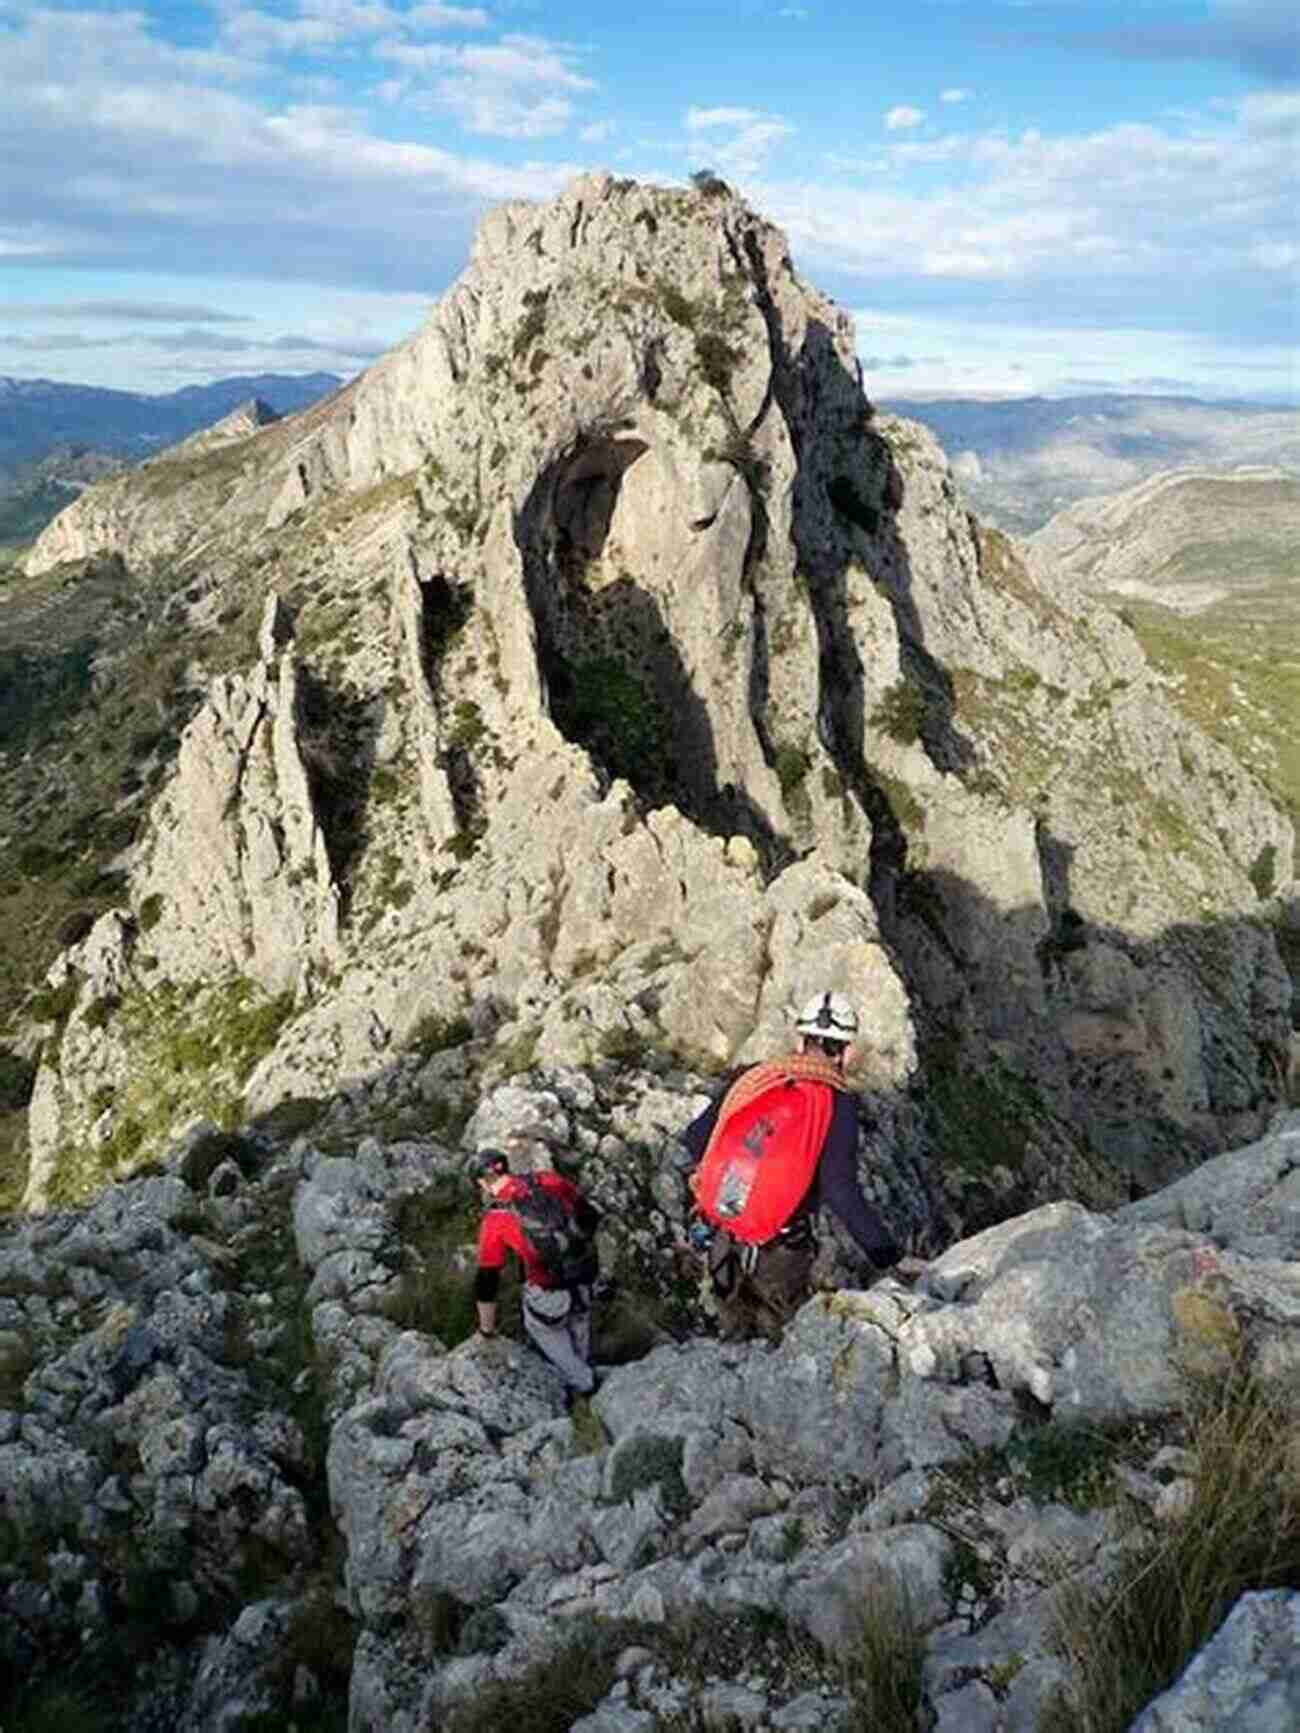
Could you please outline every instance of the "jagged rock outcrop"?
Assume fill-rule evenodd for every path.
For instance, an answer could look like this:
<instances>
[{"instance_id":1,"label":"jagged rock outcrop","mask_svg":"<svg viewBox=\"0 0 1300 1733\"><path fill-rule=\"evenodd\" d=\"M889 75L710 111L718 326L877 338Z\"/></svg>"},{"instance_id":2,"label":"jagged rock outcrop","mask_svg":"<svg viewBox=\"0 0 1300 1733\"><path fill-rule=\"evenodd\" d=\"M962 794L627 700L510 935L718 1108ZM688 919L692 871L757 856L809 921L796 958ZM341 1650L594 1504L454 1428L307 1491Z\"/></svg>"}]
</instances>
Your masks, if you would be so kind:
<instances>
[{"instance_id":1,"label":"jagged rock outcrop","mask_svg":"<svg viewBox=\"0 0 1300 1733\"><path fill-rule=\"evenodd\" d=\"M147 1066L133 1005L233 971L298 1001L239 1085L245 1109L375 1088L389 1104L419 1031L464 1025L485 1042L484 1074L658 1051L717 1068L780 1042L798 1000L831 978L867 1009L869 1082L901 1128L920 1080L958 1126L996 1121L994 1154L969 1154L967 1182L1025 1201L1051 1172L1092 1203L1168 1178L1189 1160L1257 1133L1276 1102L1292 992L1270 928L1257 914L1260 861L1284 889L1293 846L1290 823L1226 752L1179 719L1125 626L1061 581L1030 578L1015 547L966 515L939 447L917 426L874 414L861 388L850 321L795 274L782 237L735 197L584 176L550 206L507 205L484 219L469 267L418 333L325 404L208 454L177 454L83 497L37 544L34 568L92 547L203 579L196 632L227 595L251 612L275 593L294 619L295 644L213 684L130 870L135 949L152 973L94 1033L112 1060L87 1064L85 991L46 1047L32 1171L52 1172L62 1141L101 1121L110 1156L122 1125L103 1078Z\"/></svg>"},{"instance_id":2,"label":"jagged rock outcrop","mask_svg":"<svg viewBox=\"0 0 1300 1733\"><path fill-rule=\"evenodd\" d=\"M951 1247L910 1290L891 1278L810 1300L776 1348L685 1334L610 1366L588 1413L568 1413L553 1371L511 1339L463 1339L473 1223L456 1152L432 1142L364 1143L352 1155L204 1130L171 1152L161 1175L107 1188L94 1206L11 1226L0 1238L0 1483L8 1526L0 1584L0 1645L10 1676L46 1681L60 1664L112 1681L127 1726L137 1697L190 1733L215 1733L239 1714L287 1718L346 1694L353 1733L412 1733L497 1703L503 1727L528 1693L574 1691L574 1726L653 1728L675 1713L738 1715L755 1730L852 1724L847 1696L864 1616L883 1617L883 1587L903 1584L923 1649L921 1702L934 1727L1030 1733L1075 1680L1060 1652L1060 1617L1071 1593L1135 1567L1138 1549L1189 1520L1199 1463L1182 1440L1193 1395L1249 1368L1277 1398L1281 1450L1300 1386L1300 1244L1292 1194L1300 1115L1289 1116L1263 1141L1215 1163L1226 1208L1203 1222L1187 1182L1110 1217L1052 1205ZM1287 1643L1295 1597L1247 1595L1214 1643L1139 1726L1199 1728L1216 1701L1259 1716L1294 1695ZM576 1073L518 1109L578 1150L583 1187L607 1206L630 1171L590 1081ZM671 1267L669 1227L612 1208L607 1267L621 1279L646 1228L662 1279ZM137 1630L147 1634L148 1663L129 1673Z\"/></svg>"},{"instance_id":3,"label":"jagged rock outcrop","mask_svg":"<svg viewBox=\"0 0 1300 1733\"><path fill-rule=\"evenodd\" d=\"M243 440L280 420L280 414L261 398L253 397L242 403L209 427L198 432L171 449L173 456L189 451L200 451Z\"/></svg>"},{"instance_id":4,"label":"jagged rock outcrop","mask_svg":"<svg viewBox=\"0 0 1300 1733\"><path fill-rule=\"evenodd\" d=\"M214 682L205 705L185 732L174 782L160 802L152 826L151 847L134 874L141 907L158 906L149 946L165 979L183 983L232 972L248 976L269 994L297 990L313 973L338 961L338 892L310 784L302 725L301 676L291 648L292 632L277 598L271 597L259 636L260 661L248 677L230 676ZM224 956L213 952L214 939L227 947Z\"/></svg>"}]
</instances>

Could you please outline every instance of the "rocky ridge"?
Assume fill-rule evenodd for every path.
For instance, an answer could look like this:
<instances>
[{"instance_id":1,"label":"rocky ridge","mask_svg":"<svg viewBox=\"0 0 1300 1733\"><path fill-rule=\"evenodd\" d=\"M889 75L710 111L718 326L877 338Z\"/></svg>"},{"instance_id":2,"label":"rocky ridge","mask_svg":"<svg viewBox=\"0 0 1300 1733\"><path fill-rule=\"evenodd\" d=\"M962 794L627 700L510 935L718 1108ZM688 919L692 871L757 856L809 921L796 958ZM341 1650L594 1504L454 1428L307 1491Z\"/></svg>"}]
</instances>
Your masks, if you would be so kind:
<instances>
[{"instance_id":1,"label":"rocky ridge","mask_svg":"<svg viewBox=\"0 0 1300 1733\"><path fill-rule=\"evenodd\" d=\"M45 987L27 1207L73 1196L146 1156L194 1112L264 1113L289 1100L420 1112L421 1053L460 1044L480 1084L526 1069L648 1057L714 1070L779 1043L793 1005L830 977L869 1011L866 1083L882 1123L941 1142L952 1190L1029 1201L1067 1191L1103 1204L1258 1131L1280 1097L1292 993L1270 918L1291 882L1292 828L1258 783L1177 714L1125 626L1058 578L1030 578L1015 547L967 516L941 452L919 427L875 414L862 392L848 319L796 277L781 236L730 194L645 187L593 176L548 206L506 206L484 219L469 267L420 332L327 402L213 451L168 455L86 494L41 537L31 568L93 553L173 577L200 673L205 634L242 607L253 639L245 668L213 682L128 863L128 903L62 956Z\"/></svg>"},{"instance_id":2,"label":"rocky ridge","mask_svg":"<svg viewBox=\"0 0 1300 1733\"><path fill-rule=\"evenodd\" d=\"M1040 1729L1072 1677L1060 1654L1060 1618L1073 1589L1106 1581L1145 1545L1197 1516L1196 1465L1183 1431L1192 1392L1244 1364L1284 1401L1300 1390L1300 1115L1143 1202L1104 1216L1070 1203L1049 1204L948 1248L911 1290L891 1278L810 1300L779 1344L720 1344L690 1327L634 1340L616 1334L617 1294L632 1260L648 1254L666 1275L683 1202L666 1186L660 1215L628 1208L629 1155L654 1143L665 1079L625 1075L614 1097L573 1072L547 1090L490 1092L464 1135L470 1146L511 1122L569 1151L582 1185L608 1209L603 1248L615 1289L598 1314L598 1352L613 1360L589 1411L568 1412L555 1374L515 1341L465 1339L472 1222L459 1151L426 1138L329 1153L311 1139L195 1131L149 1176L108 1188L87 1211L58 1211L0 1234L0 1483L4 1496L0 1645L9 1679L113 1704L113 1733L166 1726L192 1733L308 1717L360 1733L499 1728L541 1693L555 1723L596 1733L713 1727L850 1729L868 1709L853 1668L882 1583L905 1584L922 1650L920 1713L941 1733ZM1295 1698L1296 1594L1252 1582L1222 1634L1139 1727L1209 1730L1228 1703L1254 1729ZM1300 1534L1292 1497L1279 1488L1279 1522Z\"/></svg>"},{"instance_id":3,"label":"rocky ridge","mask_svg":"<svg viewBox=\"0 0 1300 1733\"><path fill-rule=\"evenodd\" d=\"M1119 492L1076 503L1031 536L1027 543L1035 569L1066 572L1094 593L1144 598L1185 613L1198 613L1229 600L1260 601L1258 594L1289 583L1300 532L1300 479L1281 470L1260 467L1221 473L1177 468Z\"/></svg>"}]
</instances>

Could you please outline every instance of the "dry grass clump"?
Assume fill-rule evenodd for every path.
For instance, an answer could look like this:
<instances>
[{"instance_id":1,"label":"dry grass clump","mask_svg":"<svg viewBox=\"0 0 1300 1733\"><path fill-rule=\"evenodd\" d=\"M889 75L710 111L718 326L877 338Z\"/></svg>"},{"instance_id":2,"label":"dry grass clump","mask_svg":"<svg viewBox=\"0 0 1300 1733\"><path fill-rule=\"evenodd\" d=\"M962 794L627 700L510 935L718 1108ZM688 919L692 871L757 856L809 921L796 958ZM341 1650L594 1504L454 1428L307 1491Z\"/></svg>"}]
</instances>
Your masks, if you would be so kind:
<instances>
[{"instance_id":1,"label":"dry grass clump","mask_svg":"<svg viewBox=\"0 0 1300 1733\"><path fill-rule=\"evenodd\" d=\"M865 1585L861 1605L861 1625L853 1657L844 1666L843 1685L852 1706L848 1725L857 1733L915 1733L922 1701L925 1642L905 1582L887 1574Z\"/></svg>"},{"instance_id":2,"label":"dry grass clump","mask_svg":"<svg viewBox=\"0 0 1300 1733\"><path fill-rule=\"evenodd\" d=\"M1191 1494L1185 1510L1135 1547L1102 1587L1067 1586L1058 1607L1058 1642L1074 1676L1070 1687L1043 1722L1046 1733L1121 1733L1148 1702L1166 1688L1213 1635L1243 1591L1300 1587L1300 1440L1294 1391L1278 1390L1240 1368L1213 1388L1201 1387L1191 1413L1189 1446L1194 1463Z\"/></svg>"}]
</instances>

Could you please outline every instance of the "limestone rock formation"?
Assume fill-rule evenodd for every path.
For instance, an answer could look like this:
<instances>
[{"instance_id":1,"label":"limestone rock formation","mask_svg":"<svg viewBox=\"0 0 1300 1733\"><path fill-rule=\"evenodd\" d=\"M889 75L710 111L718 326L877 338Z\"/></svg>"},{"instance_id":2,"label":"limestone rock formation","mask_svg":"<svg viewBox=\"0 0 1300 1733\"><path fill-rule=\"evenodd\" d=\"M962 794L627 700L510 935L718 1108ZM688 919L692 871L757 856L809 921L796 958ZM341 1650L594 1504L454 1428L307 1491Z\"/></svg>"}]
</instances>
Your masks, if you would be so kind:
<instances>
[{"instance_id":1,"label":"limestone rock formation","mask_svg":"<svg viewBox=\"0 0 1300 1733\"><path fill-rule=\"evenodd\" d=\"M1151 1705L1133 1725L1132 1733L1208 1733L1229 1724L1245 1733L1267 1733L1296 1723L1300 1710L1300 1595L1293 1591L1275 1590L1244 1594L1214 1639L1193 1661L1179 1681Z\"/></svg>"},{"instance_id":2,"label":"limestone rock formation","mask_svg":"<svg viewBox=\"0 0 1300 1733\"><path fill-rule=\"evenodd\" d=\"M323 405L209 450L179 450L83 496L40 539L31 569L95 550L174 576L199 666L220 618L283 607L285 624L237 671L215 678L132 862L121 966L129 980L107 1012L66 958L75 1004L47 1033L27 1203L39 1206L63 1151L98 1126L103 1169L121 1171L168 1131L124 1104L123 1083L156 1067L160 1006L185 1025L208 993L243 991L270 1007L254 1055L248 1004L213 1060L225 1111L266 1111L288 1098L365 1095L394 1110L415 1049L473 1035L482 1077L648 1056L715 1070L781 1043L800 998L830 979L866 1012L864 1079L898 1138L939 1139L962 1186L1025 1202L1070 1192L1103 1203L1259 1131L1276 1100L1292 992L1251 873L1267 857L1287 885L1293 832L1264 789L1174 711L1127 628L1060 579L1030 576L1016 547L968 517L939 447L917 426L874 413L863 392L849 319L797 276L781 235L723 189L666 189L587 175L549 206L506 205L484 219L468 268L415 335Z\"/></svg>"}]
</instances>

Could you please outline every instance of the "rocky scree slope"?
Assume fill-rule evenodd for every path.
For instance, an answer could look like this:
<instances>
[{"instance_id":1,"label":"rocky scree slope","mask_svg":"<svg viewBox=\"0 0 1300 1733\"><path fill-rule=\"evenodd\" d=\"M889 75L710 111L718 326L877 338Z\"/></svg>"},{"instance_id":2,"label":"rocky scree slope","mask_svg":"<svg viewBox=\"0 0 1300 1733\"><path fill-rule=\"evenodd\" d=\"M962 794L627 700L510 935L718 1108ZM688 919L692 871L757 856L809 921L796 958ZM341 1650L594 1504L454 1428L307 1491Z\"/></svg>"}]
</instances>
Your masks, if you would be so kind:
<instances>
[{"instance_id":1,"label":"rocky scree slope","mask_svg":"<svg viewBox=\"0 0 1300 1733\"><path fill-rule=\"evenodd\" d=\"M779 1344L724 1345L687 1330L621 1347L601 1307L596 1351L614 1362L592 1404L569 1413L552 1369L514 1341L467 1338L474 1223L458 1150L431 1140L363 1141L333 1155L312 1138L195 1130L148 1175L106 1188L88 1210L57 1210L0 1232L0 1645L4 1716L46 1713L107 1733L346 1724L352 1733L480 1733L516 1723L610 1733L726 1726L762 1730L875 1726L861 1647L894 1582L910 1596L919 1723L949 1733L1078 1726L1060 1624L1074 1591L1135 1577L1148 1553L1208 1519L1214 1494L1185 1429L1193 1395L1245 1369L1284 1406L1300 1388L1300 1115L1287 1116L1259 1144L1223 1155L1163 1192L1107 1216L1066 1201L1043 1206L948 1248L912 1291L891 1279L811 1299ZM1279 1727L1264 1711L1294 1701L1300 1494L1283 1476L1257 1568L1223 1633L1142 1728ZM574 1071L548 1092L503 1085L483 1098L467 1142L524 1119L575 1153L583 1185L608 1208L627 1181L629 1153L652 1139L660 1077L622 1073L613 1093ZM607 1261L618 1278L634 1248L626 1215L610 1206ZM671 1231L663 1219L635 1229L669 1281Z\"/></svg>"},{"instance_id":2,"label":"rocky scree slope","mask_svg":"<svg viewBox=\"0 0 1300 1733\"><path fill-rule=\"evenodd\" d=\"M484 219L469 266L421 331L325 403L214 450L179 451L87 493L36 544L28 568L109 555L172 595L197 676L236 616L248 658L212 680L126 864L127 899L61 956L29 1014L25 1041L44 1040L30 1117L29 1207L78 1196L145 1157L196 1111L233 1121L290 1102L428 1114L417 1084L432 1049L459 1047L474 1064L472 1090L513 1072L647 1058L715 1070L785 1040L791 1009L829 978L865 1008L869 1041L863 1078L881 1123L938 1155L959 1224L1060 1192L1103 1204L1258 1131L1278 1098L1292 992L1270 920L1292 873L1292 827L1233 757L1179 717L1126 627L1060 579L1030 577L1015 546L969 518L938 446L917 426L875 414L862 389L849 320L794 273L783 237L725 190L664 189L590 176L548 206L506 205Z\"/></svg>"}]
</instances>

